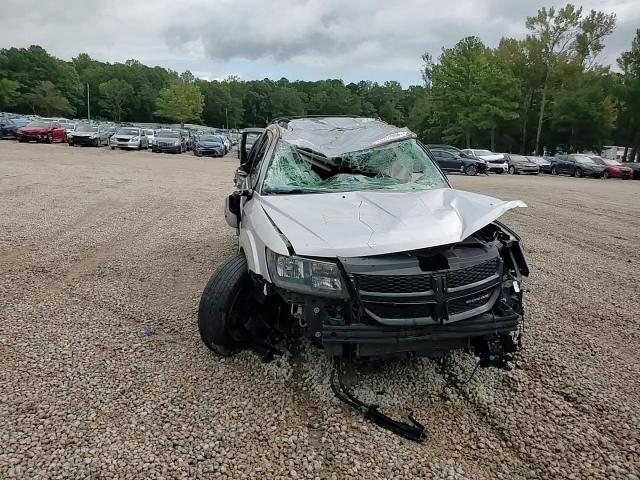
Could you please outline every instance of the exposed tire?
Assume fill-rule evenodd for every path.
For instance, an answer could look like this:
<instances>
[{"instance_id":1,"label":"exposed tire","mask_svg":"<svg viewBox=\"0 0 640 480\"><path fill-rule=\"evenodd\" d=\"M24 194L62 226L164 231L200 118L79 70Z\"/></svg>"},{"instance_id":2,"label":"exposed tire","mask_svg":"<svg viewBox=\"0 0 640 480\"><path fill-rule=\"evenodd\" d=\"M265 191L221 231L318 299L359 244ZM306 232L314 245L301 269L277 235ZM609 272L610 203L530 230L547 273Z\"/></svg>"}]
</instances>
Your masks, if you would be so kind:
<instances>
[{"instance_id":1,"label":"exposed tire","mask_svg":"<svg viewBox=\"0 0 640 480\"><path fill-rule=\"evenodd\" d=\"M478 171L477 167L474 165L470 165L465 168L465 174L469 176L473 176L477 175Z\"/></svg>"},{"instance_id":2,"label":"exposed tire","mask_svg":"<svg viewBox=\"0 0 640 480\"><path fill-rule=\"evenodd\" d=\"M556 167L552 167L551 172L552 175L558 175L558 172Z\"/></svg>"},{"instance_id":3,"label":"exposed tire","mask_svg":"<svg viewBox=\"0 0 640 480\"><path fill-rule=\"evenodd\" d=\"M54 143L53 142L53 140L51 135L49 135L51 134L47 135L45 142L48 144Z\"/></svg>"},{"instance_id":4,"label":"exposed tire","mask_svg":"<svg viewBox=\"0 0 640 480\"><path fill-rule=\"evenodd\" d=\"M581 169L580 168L576 168L574 171L574 175L576 178L580 178L583 177L583 173Z\"/></svg>"},{"instance_id":5,"label":"exposed tire","mask_svg":"<svg viewBox=\"0 0 640 480\"><path fill-rule=\"evenodd\" d=\"M240 320L244 318L243 309L249 303L246 298L252 287L252 281L248 273L246 259L243 254L238 254L225 262L211 277L204 289L199 306L198 317L198 325L201 338L205 345L217 354L224 356L230 356L241 350L243 345L238 339Z\"/></svg>"},{"instance_id":6,"label":"exposed tire","mask_svg":"<svg viewBox=\"0 0 640 480\"><path fill-rule=\"evenodd\" d=\"M608 179L610 178L610 174L609 172L605 170L603 175L604 179Z\"/></svg>"},{"instance_id":7,"label":"exposed tire","mask_svg":"<svg viewBox=\"0 0 640 480\"><path fill-rule=\"evenodd\" d=\"M515 167L514 166L510 166L508 170L508 173L512 175L515 175L516 173Z\"/></svg>"},{"instance_id":8,"label":"exposed tire","mask_svg":"<svg viewBox=\"0 0 640 480\"><path fill-rule=\"evenodd\" d=\"M115 150L116 147L115 146L111 146L111 149L114 150Z\"/></svg>"}]
</instances>

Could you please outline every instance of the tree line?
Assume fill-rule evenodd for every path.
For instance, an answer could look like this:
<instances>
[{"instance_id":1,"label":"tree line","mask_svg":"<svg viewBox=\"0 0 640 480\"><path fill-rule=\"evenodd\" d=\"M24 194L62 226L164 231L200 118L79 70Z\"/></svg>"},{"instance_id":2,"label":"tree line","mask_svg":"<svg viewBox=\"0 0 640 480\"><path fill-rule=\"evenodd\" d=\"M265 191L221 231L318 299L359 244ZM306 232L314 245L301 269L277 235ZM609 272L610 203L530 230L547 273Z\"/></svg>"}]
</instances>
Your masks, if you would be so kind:
<instances>
[{"instance_id":1,"label":"tree line","mask_svg":"<svg viewBox=\"0 0 640 480\"><path fill-rule=\"evenodd\" d=\"M70 61L60 60L38 47L0 49L0 109L49 116L55 115L84 117L88 106L93 117L111 120L149 122L169 120L179 122L198 121L210 126L235 128L263 126L276 116L335 114L374 116L396 125L407 125L428 143L444 142L466 147L484 147L499 151L528 153L547 149L568 151L599 150L607 144L628 146L627 159L640 158L640 29L629 47L617 60L617 69L597 63L607 38L615 27L615 15L594 11L586 12L568 3L564 8L541 8L536 15L525 20L528 33L524 39L502 38L496 48L487 47L478 37L468 37L434 55L427 51L422 57L423 84L404 88L397 81L345 83L338 79L315 81L264 80L244 81L233 75L222 81L195 78L190 72L179 73L162 67L149 67L134 59L119 63L100 62L83 52ZM90 94L87 106L87 86Z\"/></svg>"}]
</instances>

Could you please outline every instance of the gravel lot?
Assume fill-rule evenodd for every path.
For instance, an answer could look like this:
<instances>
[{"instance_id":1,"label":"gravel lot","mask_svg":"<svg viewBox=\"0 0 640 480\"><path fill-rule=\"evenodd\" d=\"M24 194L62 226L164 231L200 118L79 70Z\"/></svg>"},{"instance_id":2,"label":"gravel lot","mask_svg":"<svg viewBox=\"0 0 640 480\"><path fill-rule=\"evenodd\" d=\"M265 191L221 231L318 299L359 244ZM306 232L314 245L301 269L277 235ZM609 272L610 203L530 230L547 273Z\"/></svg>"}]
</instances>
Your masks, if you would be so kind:
<instances>
[{"instance_id":1,"label":"gravel lot","mask_svg":"<svg viewBox=\"0 0 640 480\"><path fill-rule=\"evenodd\" d=\"M528 318L526 344L516 369L508 373L484 369L467 387L443 390L445 382L431 361L417 360L382 365L366 371L354 387L360 396L374 400L396 415L409 410L430 429L430 441L417 445L375 427L332 398L328 385L329 364L322 354L303 344L294 353L266 365L250 352L225 360L215 357L199 341L195 317L201 291L213 269L235 249L235 237L222 216L223 198L231 190L236 158L213 159L49 145L26 145L3 141L0 152L0 478L447 478L613 478L640 479L640 212L640 182L539 176L450 177L454 186L506 198L522 198L530 205L504 217L525 239L533 274L526 285ZM474 360L460 354L454 363L461 379L470 373Z\"/></svg>"}]
</instances>

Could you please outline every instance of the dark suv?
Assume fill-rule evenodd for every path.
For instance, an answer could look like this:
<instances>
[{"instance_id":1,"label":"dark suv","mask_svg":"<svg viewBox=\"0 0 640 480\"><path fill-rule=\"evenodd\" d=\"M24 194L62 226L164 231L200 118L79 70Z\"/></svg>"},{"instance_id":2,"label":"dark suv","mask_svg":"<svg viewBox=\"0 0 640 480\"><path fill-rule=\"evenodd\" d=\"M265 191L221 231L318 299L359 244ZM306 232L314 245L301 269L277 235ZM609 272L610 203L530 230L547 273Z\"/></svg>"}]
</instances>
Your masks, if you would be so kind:
<instances>
[{"instance_id":1,"label":"dark suv","mask_svg":"<svg viewBox=\"0 0 640 480\"><path fill-rule=\"evenodd\" d=\"M568 155L557 155L552 163L551 172L553 175L564 174L571 175L577 177L582 177L587 176L600 178L604 176L605 169L603 166L596 164L590 156L581 154L572 154Z\"/></svg>"},{"instance_id":2,"label":"dark suv","mask_svg":"<svg viewBox=\"0 0 640 480\"><path fill-rule=\"evenodd\" d=\"M444 146L437 146L433 145L428 148L433 157L442 170L446 172L457 172L472 176L482 173L486 173L487 164L482 160L469 157L454 147Z\"/></svg>"}]
</instances>

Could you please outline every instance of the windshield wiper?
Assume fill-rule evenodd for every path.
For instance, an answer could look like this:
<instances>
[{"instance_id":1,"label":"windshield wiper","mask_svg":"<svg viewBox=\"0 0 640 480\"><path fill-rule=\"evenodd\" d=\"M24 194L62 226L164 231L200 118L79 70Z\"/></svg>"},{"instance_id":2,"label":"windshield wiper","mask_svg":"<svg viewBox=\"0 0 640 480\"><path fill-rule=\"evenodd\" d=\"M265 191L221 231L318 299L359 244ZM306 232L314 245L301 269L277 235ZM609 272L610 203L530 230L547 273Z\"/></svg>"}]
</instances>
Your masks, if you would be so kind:
<instances>
[{"instance_id":1,"label":"windshield wiper","mask_svg":"<svg viewBox=\"0 0 640 480\"><path fill-rule=\"evenodd\" d=\"M267 190L263 193L268 194L297 194L328 193L323 190L304 189L296 188L291 189L279 189Z\"/></svg>"}]
</instances>

